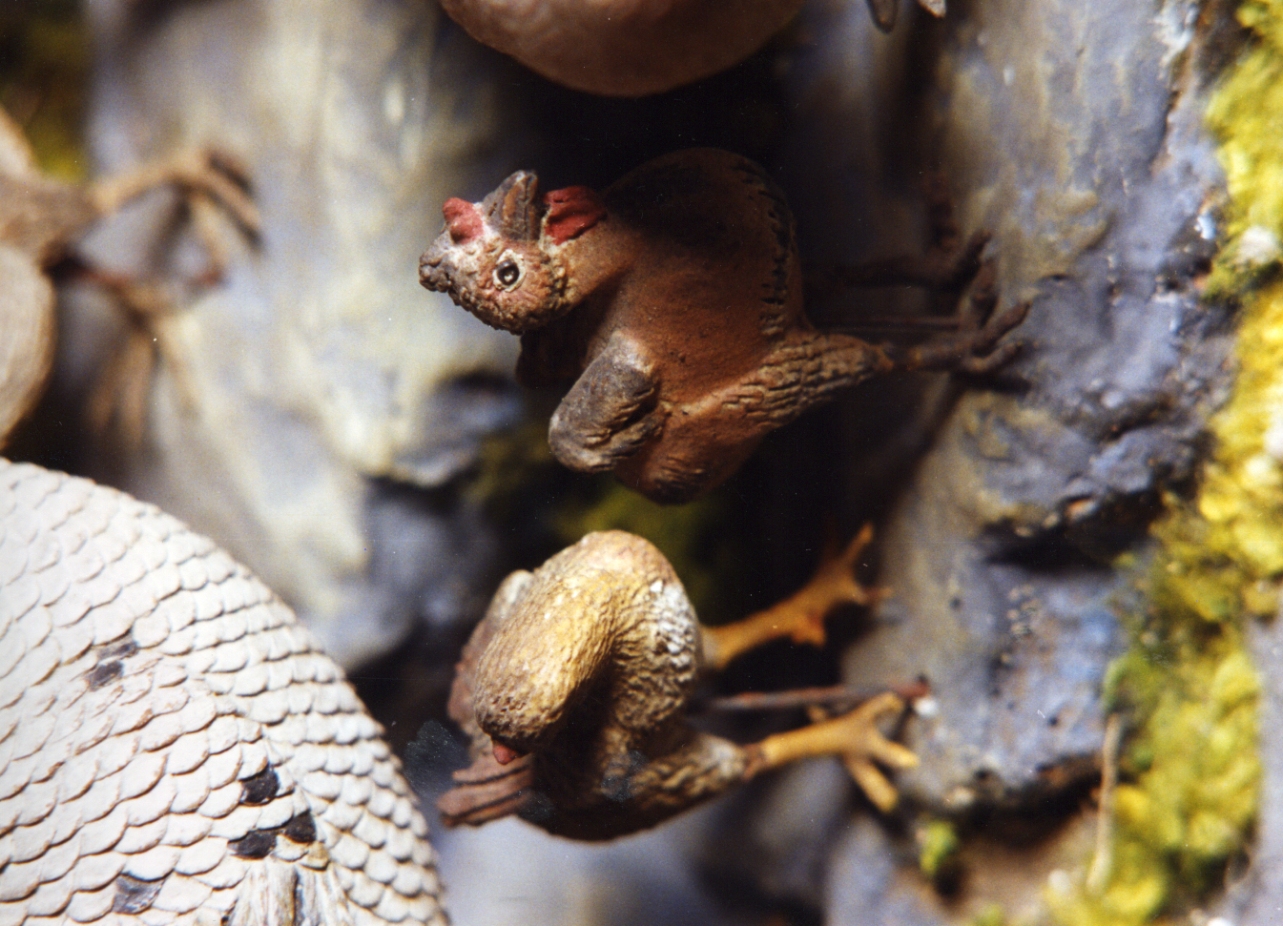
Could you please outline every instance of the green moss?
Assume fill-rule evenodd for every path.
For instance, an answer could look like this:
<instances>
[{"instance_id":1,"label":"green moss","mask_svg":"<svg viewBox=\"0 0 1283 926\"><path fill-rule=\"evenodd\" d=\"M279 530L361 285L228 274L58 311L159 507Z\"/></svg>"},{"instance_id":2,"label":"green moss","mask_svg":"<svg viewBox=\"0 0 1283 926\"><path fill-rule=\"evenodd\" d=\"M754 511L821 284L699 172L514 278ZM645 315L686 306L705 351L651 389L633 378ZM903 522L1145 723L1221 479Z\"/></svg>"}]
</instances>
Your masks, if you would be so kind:
<instances>
[{"instance_id":1,"label":"green moss","mask_svg":"<svg viewBox=\"0 0 1283 926\"><path fill-rule=\"evenodd\" d=\"M477 464L468 488L469 494L476 500L492 508L493 513L501 514L508 508L523 507L523 497L529 494L532 484L547 482L556 465L545 437L546 427L531 419L518 427L488 435L480 446Z\"/></svg>"},{"instance_id":2,"label":"green moss","mask_svg":"<svg viewBox=\"0 0 1283 926\"><path fill-rule=\"evenodd\" d=\"M1006 926L1007 922L1004 912L1000 906L996 904L991 904L972 919L971 926Z\"/></svg>"},{"instance_id":3,"label":"green moss","mask_svg":"<svg viewBox=\"0 0 1283 926\"><path fill-rule=\"evenodd\" d=\"M43 169L62 180L83 180L88 170L81 135L90 54L89 38L80 5L72 0L6 0L0 9L0 103L22 126Z\"/></svg>"},{"instance_id":4,"label":"green moss","mask_svg":"<svg viewBox=\"0 0 1283 926\"><path fill-rule=\"evenodd\" d=\"M733 556L725 543L714 549L714 540L719 533L716 529L721 522L722 506L714 495L679 507L660 505L612 480L592 498L564 509L555 523L564 543L574 543L588 532L606 530L625 530L646 538L664 553L680 578L700 618L714 624L727 616L719 606L715 591L733 569Z\"/></svg>"},{"instance_id":5,"label":"green moss","mask_svg":"<svg viewBox=\"0 0 1283 926\"><path fill-rule=\"evenodd\" d=\"M608 475L586 479L568 471L553 459L546 437L546 423L532 420L522 427L487 438L469 488L471 496L485 505L494 519L536 536L519 552L526 568L593 531L619 529L642 536L659 548L673 565L701 619L714 624L741 616L741 598L724 590L733 586L740 557L733 532L726 530L726 497L716 493L688 505L662 506L621 485Z\"/></svg>"},{"instance_id":6,"label":"green moss","mask_svg":"<svg viewBox=\"0 0 1283 926\"><path fill-rule=\"evenodd\" d=\"M1131 649L1110 668L1107 697L1131 722L1114 803L1112 853L1108 877L1092 891L1081 876L1048 890L1048 902L1057 921L1074 926L1137 926L1177 918L1180 907L1200 901L1222 883L1226 862L1243 851L1257 813L1261 772L1257 745L1260 680L1243 643L1244 621L1277 612L1283 569L1283 286L1278 273L1283 237L1283 0L1248 0L1239 11L1240 20L1256 33L1256 42L1226 77L1210 105L1207 119L1218 135L1230 194L1225 243L1211 276L1209 293L1242 302L1234 393L1210 424L1216 445L1193 503L1170 502L1168 515L1153 529L1160 548L1147 580L1148 607L1133 618Z\"/></svg>"},{"instance_id":7,"label":"green moss","mask_svg":"<svg viewBox=\"0 0 1283 926\"><path fill-rule=\"evenodd\" d=\"M955 876L960 865L959 854L962 845L953 823L943 820L932 820L919 828L917 835L919 847L919 869L927 879L937 884Z\"/></svg>"}]
</instances>

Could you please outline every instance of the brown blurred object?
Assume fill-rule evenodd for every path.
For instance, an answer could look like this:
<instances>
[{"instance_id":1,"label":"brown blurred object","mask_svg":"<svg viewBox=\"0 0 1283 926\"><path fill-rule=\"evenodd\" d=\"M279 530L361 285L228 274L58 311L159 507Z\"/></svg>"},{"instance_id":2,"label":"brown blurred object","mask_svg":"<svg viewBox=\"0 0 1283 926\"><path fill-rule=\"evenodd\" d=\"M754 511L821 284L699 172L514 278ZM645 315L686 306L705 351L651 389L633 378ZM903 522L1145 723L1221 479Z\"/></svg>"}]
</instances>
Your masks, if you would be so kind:
<instances>
[{"instance_id":1,"label":"brown blurred object","mask_svg":"<svg viewBox=\"0 0 1283 926\"><path fill-rule=\"evenodd\" d=\"M581 473L612 471L622 483L661 504L687 503L722 483L749 457L765 435L846 389L891 372L937 370L991 373L1012 359L1020 344L1003 337L1025 319L1027 304L998 311L991 270L979 272L983 233L956 251L976 284L969 295L968 323L953 336L906 349L814 328L804 312L802 272L792 214L783 192L761 166L732 152L703 147L670 153L637 168L599 194L581 186L541 193L534 173L517 171L479 204L451 197L443 207L447 226L420 259L420 280L427 289L443 292L487 324L521 335L517 380L530 388L573 383L550 420L549 443L557 460ZM952 271L942 277L957 287Z\"/></svg>"},{"instance_id":2,"label":"brown blurred object","mask_svg":"<svg viewBox=\"0 0 1283 926\"><path fill-rule=\"evenodd\" d=\"M608 96L634 97L663 92L723 71L752 54L791 19L802 5L801 0L614 0L608 3L585 0L443 0L442 6L473 38L510 56L545 77L576 90ZM869 0L875 22L885 31L895 25L897 4L894 0ZM919 0L925 8L939 17L945 12L942 0Z\"/></svg>"},{"instance_id":3,"label":"brown blurred object","mask_svg":"<svg viewBox=\"0 0 1283 926\"><path fill-rule=\"evenodd\" d=\"M0 108L0 428L0 445L37 402L51 369L55 342L54 289L47 271L67 258L70 246L95 221L114 212L133 199L153 189L172 183L192 195L219 202L249 234L257 234L258 212L243 187L243 179L225 159L207 152L191 152L91 186L68 184L44 176L37 167L33 152L18 124ZM93 273L92 269L72 267L116 293L124 307L143 325L164 313L137 308L145 303L155 306L156 298L141 299L132 283ZM105 384L112 395L125 381L116 381ZM131 426L135 434L141 429L140 421ZM140 369L150 371L150 360Z\"/></svg>"}]
</instances>

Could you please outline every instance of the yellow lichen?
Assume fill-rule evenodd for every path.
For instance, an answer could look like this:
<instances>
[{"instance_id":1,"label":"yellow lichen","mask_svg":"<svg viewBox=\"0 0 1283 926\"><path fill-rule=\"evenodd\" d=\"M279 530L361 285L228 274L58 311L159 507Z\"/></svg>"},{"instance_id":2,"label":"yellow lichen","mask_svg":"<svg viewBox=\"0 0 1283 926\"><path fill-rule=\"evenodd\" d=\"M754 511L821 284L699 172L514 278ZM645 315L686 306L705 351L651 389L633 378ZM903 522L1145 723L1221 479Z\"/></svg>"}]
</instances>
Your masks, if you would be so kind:
<instances>
[{"instance_id":1,"label":"yellow lichen","mask_svg":"<svg viewBox=\"0 0 1283 926\"><path fill-rule=\"evenodd\" d=\"M1265 269L1271 249L1259 243L1273 240L1275 252L1283 227L1283 160L1280 156L1280 137L1283 133L1283 29L1283 3L1278 0L1246 0L1239 9L1238 19L1255 33L1258 40L1250 52L1234 66L1208 108L1208 122L1220 137L1220 157L1233 203L1228 224L1228 238L1214 276L1215 284L1233 291L1242 282L1238 274Z\"/></svg>"},{"instance_id":2,"label":"yellow lichen","mask_svg":"<svg viewBox=\"0 0 1283 926\"><path fill-rule=\"evenodd\" d=\"M917 839L919 846L919 869L927 879L937 883L954 875L958 867L961 842L953 824L945 820L933 820L918 828Z\"/></svg>"},{"instance_id":3,"label":"yellow lichen","mask_svg":"<svg viewBox=\"0 0 1283 926\"><path fill-rule=\"evenodd\" d=\"M1256 42L1227 75L1209 107L1208 121L1219 136L1230 196L1225 243L1214 270L1208 292L1242 302L1233 396L1210 422L1215 444L1192 505L1174 501L1154 531L1161 548L1147 582L1148 605L1134 622L1132 648L1111 667L1108 693L1115 707L1128 713L1132 726L1114 802L1112 871L1104 888L1092 893L1081 878L1050 887L1046 896L1057 921L1074 926L1134 926L1176 919L1180 905L1200 900L1222 880L1225 863L1243 850L1257 813L1261 768L1256 749L1260 681L1243 642L1243 621L1277 612L1283 569L1283 284L1278 275L1283 237L1283 0L1248 0L1239 11L1239 20L1256 34Z\"/></svg>"}]
</instances>

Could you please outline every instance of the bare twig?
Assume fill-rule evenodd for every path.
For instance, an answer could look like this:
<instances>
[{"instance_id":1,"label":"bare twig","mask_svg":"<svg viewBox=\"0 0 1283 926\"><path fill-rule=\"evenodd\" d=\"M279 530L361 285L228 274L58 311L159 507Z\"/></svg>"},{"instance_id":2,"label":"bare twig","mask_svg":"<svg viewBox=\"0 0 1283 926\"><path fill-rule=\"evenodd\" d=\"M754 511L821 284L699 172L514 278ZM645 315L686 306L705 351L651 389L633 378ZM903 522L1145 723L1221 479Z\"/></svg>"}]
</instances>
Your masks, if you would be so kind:
<instances>
[{"instance_id":1,"label":"bare twig","mask_svg":"<svg viewBox=\"0 0 1283 926\"><path fill-rule=\"evenodd\" d=\"M735 712L792 709L817 705L833 706L839 711L848 710L887 691L893 692L909 703L930 694L930 687L923 679L913 682L877 687L841 685L803 688L777 692L751 692L709 699L698 707L704 711Z\"/></svg>"},{"instance_id":2,"label":"bare twig","mask_svg":"<svg viewBox=\"0 0 1283 926\"><path fill-rule=\"evenodd\" d=\"M1111 714L1107 720L1102 751L1102 774L1096 832L1094 856L1086 877L1086 887L1091 894L1100 895L1108 883L1112 868L1113 828L1117 779L1118 757L1121 739L1122 726L1119 714Z\"/></svg>"}]
</instances>

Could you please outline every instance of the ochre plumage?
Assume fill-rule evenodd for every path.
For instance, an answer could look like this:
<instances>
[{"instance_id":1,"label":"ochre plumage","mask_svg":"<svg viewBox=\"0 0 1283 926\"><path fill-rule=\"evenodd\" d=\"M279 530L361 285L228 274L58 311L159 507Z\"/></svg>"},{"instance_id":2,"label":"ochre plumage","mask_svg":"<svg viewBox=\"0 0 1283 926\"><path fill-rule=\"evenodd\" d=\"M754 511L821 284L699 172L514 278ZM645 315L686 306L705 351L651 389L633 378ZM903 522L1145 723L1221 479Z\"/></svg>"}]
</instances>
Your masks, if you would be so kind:
<instances>
[{"instance_id":1,"label":"ochre plumage","mask_svg":"<svg viewBox=\"0 0 1283 926\"><path fill-rule=\"evenodd\" d=\"M896 694L882 694L847 715L742 746L688 726L685 712L701 670L719 668L749 648L779 637L822 643L824 616L839 603L869 604L873 595L853 580L851 569L870 537L866 531L841 554L826 559L807 588L781 605L734 625L702 628L673 569L660 552L643 539L617 530L590 534L532 572L515 572L504 581L468 646L456 674L449 711L471 739L474 763L456 775L457 786L439 802L447 822L479 824L514 812L553 833L583 839L606 839L646 828L749 779L760 772L806 756L840 754L869 797L884 810L895 804L895 793L872 760L900 769L917 764L912 752L883 738L875 722L904 708Z\"/></svg>"}]
</instances>

